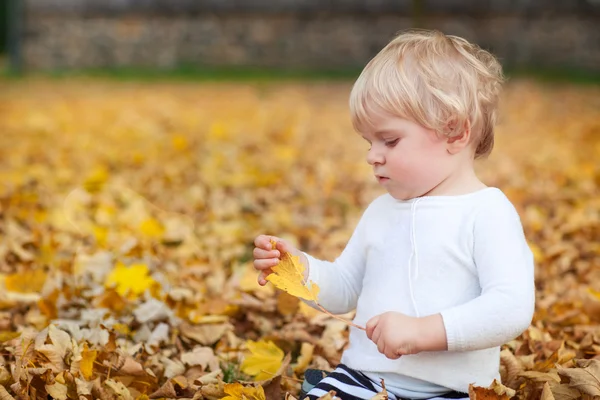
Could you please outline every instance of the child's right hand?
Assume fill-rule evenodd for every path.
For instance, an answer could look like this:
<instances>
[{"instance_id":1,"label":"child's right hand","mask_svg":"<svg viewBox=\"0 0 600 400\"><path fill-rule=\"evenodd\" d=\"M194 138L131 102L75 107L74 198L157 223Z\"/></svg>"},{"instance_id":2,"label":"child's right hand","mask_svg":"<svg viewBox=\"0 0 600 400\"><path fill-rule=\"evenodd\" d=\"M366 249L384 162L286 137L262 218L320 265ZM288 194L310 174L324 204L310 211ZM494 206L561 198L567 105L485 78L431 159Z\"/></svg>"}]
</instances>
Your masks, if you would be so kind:
<instances>
[{"instance_id":1,"label":"child's right hand","mask_svg":"<svg viewBox=\"0 0 600 400\"><path fill-rule=\"evenodd\" d=\"M279 263L280 258L283 253L289 253L295 256L299 256L301 261L305 265L304 278L306 281L308 277L308 261L303 253L283 239L274 236L264 235L260 235L255 238L254 243L255 247L253 251L254 261L254 266L256 270L260 271L258 278L258 283L263 287L267 282L265 278L274 271L270 269ZM272 248L271 240L276 242L276 249Z\"/></svg>"}]
</instances>

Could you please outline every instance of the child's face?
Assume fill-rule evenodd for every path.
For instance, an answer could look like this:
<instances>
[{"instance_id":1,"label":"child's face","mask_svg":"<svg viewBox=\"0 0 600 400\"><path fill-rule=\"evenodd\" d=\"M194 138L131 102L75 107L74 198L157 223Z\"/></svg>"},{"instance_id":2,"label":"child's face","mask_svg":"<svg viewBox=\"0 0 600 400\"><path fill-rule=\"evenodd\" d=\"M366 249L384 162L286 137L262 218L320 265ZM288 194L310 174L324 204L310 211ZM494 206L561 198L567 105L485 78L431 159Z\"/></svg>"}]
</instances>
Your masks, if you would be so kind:
<instances>
[{"instance_id":1,"label":"child's face","mask_svg":"<svg viewBox=\"0 0 600 400\"><path fill-rule=\"evenodd\" d=\"M447 138L437 135L435 131L427 129L420 125L407 119L386 115L379 115L375 120L375 126L372 131L363 133L363 137L371 144L366 160L372 166L377 180L395 199L404 200L421 196L429 193L448 177L453 171L453 165L450 153L447 150Z\"/></svg>"}]
</instances>

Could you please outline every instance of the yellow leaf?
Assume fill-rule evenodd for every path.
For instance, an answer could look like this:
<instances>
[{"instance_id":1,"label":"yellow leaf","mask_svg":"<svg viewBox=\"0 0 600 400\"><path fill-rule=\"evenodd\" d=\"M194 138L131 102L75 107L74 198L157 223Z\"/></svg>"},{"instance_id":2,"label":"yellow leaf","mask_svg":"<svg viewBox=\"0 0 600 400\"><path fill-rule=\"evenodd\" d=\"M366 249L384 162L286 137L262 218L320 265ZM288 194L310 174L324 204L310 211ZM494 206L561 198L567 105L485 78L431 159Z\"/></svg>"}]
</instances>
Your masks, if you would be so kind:
<instances>
[{"instance_id":1,"label":"yellow leaf","mask_svg":"<svg viewBox=\"0 0 600 400\"><path fill-rule=\"evenodd\" d=\"M245 343L252 354L242 362L241 369L246 374L254 376L257 381L273 378L281 366L284 356L284 352L271 341L265 341L263 340L256 342L249 340Z\"/></svg>"},{"instance_id":2,"label":"yellow leaf","mask_svg":"<svg viewBox=\"0 0 600 400\"><path fill-rule=\"evenodd\" d=\"M109 175L108 171L103 166L98 166L88 175L83 184L84 188L91 193L95 193L100 191L108 179Z\"/></svg>"},{"instance_id":3,"label":"yellow leaf","mask_svg":"<svg viewBox=\"0 0 600 400\"><path fill-rule=\"evenodd\" d=\"M105 247L106 245L108 234L108 230L106 227L98 226L93 226L92 231L93 229L93 234L96 240L97 245L101 247Z\"/></svg>"},{"instance_id":4,"label":"yellow leaf","mask_svg":"<svg viewBox=\"0 0 600 400\"><path fill-rule=\"evenodd\" d=\"M41 269L36 269L18 273L10 274L5 277L5 288L9 291L23 293L36 293L40 292L46 280L47 274Z\"/></svg>"},{"instance_id":5,"label":"yellow leaf","mask_svg":"<svg viewBox=\"0 0 600 400\"><path fill-rule=\"evenodd\" d=\"M188 147L188 142L186 137L180 134L177 134L172 137L172 144L175 150L182 151L187 149Z\"/></svg>"},{"instance_id":6,"label":"yellow leaf","mask_svg":"<svg viewBox=\"0 0 600 400\"><path fill-rule=\"evenodd\" d=\"M318 297L319 289L318 285L311 281L311 285L310 290L305 284L303 275L305 267L300 261L299 256L293 256L288 253L283 253L278 264L272 268L273 273L267 276L266 280L270 282L275 286L291 295L310 301L318 302Z\"/></svg>"},{"instance_id":7,"label":"yellow leaf","mask_svg":"<svg viewBox=\"0 0 600 400\"><path fill-rule=\"evenodd\" d=\"M254 387L245 387L239 383L235 383L231 384L224 384L224 392L229 396L223 397L223 400L266 400L265 394L262 386Z\"/></svg>"},{"instance_id":8,"label":"yellow leaf","mask_svg":"<svg viewBox=\"0 0 600 400\"><path fill-rule=\"evenodd\" d=\"M82 359L80 363L80 369L84 378L87 380L90 380L93 374L93 368L98 352L99 351L93 350L89 350L86 343L84 344L84 348L82 351Z\"/></svg>"},{"instance_id":9,"label":"yellow leaf","mask_svg":"<svg viewBox=\"0 0 600 400\"><path fill-rule=\"evenodd\" d=\"M148 237L153 238L161 238L165 231L163 226L157 221L154 219L150 218L145 220L141 223L139 228L142 234Z\"/></svg>"},{"instance_id":10,"label":"yellow leaf","mask_svg":"<svg viewBox=\"0 0 600 400\"><path fill-rule=\"evenodd\" d=\"M307 342L303 342L301 346L300 355L297 360L297 364L294 366L294 370L297 374L301 374L305 371L312 360L315 346Z\"/></svg>"},{"instance_id":11,"label":"yellow leaf","mask_svg":"<svg viewBox=\"0 0 600 400\"><path fill-rule=\"evenodd\" d=\"M108 288L115 287L116 291L122 296L126 296L132 299L136 298L158 283L149 276L149 272L148 267L144 264L134 264L128 267L121 263L119 261L113 270L106 279L105 286Z\"/></svg>"},{"instance_id":12,"label":"yellow leaf","mask_svg":"<svg viewBox=\"0 0 600 400\"><path fill-rule=\"evenodd\" d=\"M11 340L15 338L20 336L21 334L20 332L2 331L0 331L0 343L3 343Z\"/></svg>"}]
</instances>

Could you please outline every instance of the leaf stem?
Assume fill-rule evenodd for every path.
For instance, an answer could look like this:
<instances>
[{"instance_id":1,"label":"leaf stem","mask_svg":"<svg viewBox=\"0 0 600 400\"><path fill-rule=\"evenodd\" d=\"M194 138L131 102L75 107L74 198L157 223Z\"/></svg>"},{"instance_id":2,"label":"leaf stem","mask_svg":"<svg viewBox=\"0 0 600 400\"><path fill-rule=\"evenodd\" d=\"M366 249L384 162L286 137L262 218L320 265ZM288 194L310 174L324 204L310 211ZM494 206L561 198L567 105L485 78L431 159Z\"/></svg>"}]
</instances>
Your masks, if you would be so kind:
<instances>
[{"instance_id":1,"label":"leaf stem","mask_svg":"<svg viewBox=\"0 0 600 400\"><path fill-rule=\"evenodd\" d=\"M314 302L317 307L323 312L330 316L343 322L351 326L355 327L364 331L366 331L366 328L353 323L353 322L333 314L327 310L318 303Z\"/></svg>"}]
</instances>

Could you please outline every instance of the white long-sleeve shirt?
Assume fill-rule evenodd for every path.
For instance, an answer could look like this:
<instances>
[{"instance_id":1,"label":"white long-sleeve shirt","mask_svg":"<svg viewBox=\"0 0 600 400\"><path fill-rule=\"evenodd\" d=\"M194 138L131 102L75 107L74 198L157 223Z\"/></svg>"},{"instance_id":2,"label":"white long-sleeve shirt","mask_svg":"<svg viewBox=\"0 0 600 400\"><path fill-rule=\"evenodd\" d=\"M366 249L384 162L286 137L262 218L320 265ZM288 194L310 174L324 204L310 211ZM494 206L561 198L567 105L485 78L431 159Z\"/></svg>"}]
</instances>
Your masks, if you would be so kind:
<instances>
[{"instance_id":1,"label":"white long-sleeve shirt","mask_svg":"<svg viewBox=\"0 0 600 400\"><path fill-rule=\"evenodd\" d=\"M370 318L389 311L420 317L441 313L446 331L448 351L428 352L403 356L396 360L387 359L363 331L351 326L348 347L343 353L341 362L372 377L385 376L386 385L399 395L415 398L424 398L449 389L466 392L470 383L486 387L499 378L499 359L500 345L516 337L529 327L534 310L535 294L533 257L525 238L519 216L507 197L498 188L486 188L469 194L456 196L427 196L404 201L394 199L388 194L378 197L366 209L344 251L334 262L321 261L307 254L309 265L309 278L320 286L319 303L332 313L346 313L356 308L355 323L364 327Z\"/></svg>"}]
</instances>

